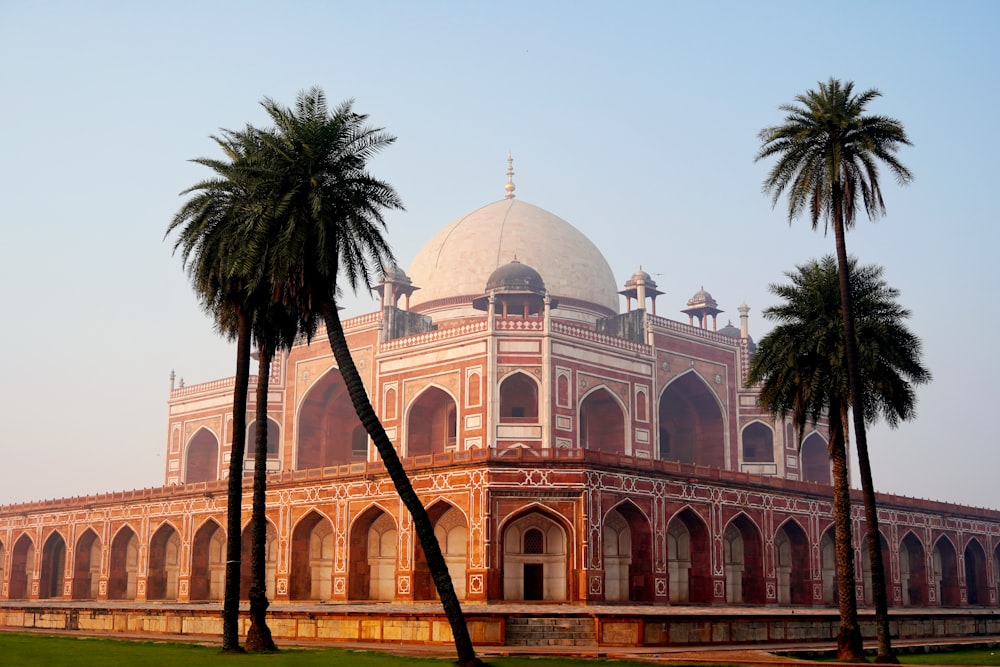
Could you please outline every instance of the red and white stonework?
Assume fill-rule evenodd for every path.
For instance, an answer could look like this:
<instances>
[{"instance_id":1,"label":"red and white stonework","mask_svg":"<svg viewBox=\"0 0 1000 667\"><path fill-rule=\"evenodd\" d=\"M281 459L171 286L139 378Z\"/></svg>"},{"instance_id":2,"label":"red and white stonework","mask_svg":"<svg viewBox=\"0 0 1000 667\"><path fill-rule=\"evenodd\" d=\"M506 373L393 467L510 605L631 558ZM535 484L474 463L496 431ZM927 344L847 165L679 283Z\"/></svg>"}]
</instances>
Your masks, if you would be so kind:
<instances>
[{"instance_id":1,"label":"red and white stonework","mask_svg":"<svg viewBox=\"0 0 1000 667\"><path fill-rule=\"evenodd\" d=\"M776 421L757 407L756 393L742 384L754 346L748 332L749 307L738 306L740 326L715 327L718 304L702 288L686 303L684 323L656 315L657 285L641 268L620 287L601 252L568 222L514 197L510 182L507 197L460 218L435 234L405 272L394 268L378 288L381 309L343 323L367 391L431 516L460 598L469 601L548 601L831 606L835 592L830 471L824 423L805 434L801 449L788 423ZM226 478L232 424L232 378L170 390L164 487L0 507L0 599L219 600L223 592ZM432 600L436 594L411 523L351 406L322 331L309 345L301 343L273 363L268 424L249 424L250 444L258 426L269 429L268 594L277 601ZM881 494L880 524L892 606L996 607L1000 561L1000 512ZM855 496L854 521L859 600L872 599L860 498ZM249 522L249 476L242 513Z\"/></svg>"}]
</instances>

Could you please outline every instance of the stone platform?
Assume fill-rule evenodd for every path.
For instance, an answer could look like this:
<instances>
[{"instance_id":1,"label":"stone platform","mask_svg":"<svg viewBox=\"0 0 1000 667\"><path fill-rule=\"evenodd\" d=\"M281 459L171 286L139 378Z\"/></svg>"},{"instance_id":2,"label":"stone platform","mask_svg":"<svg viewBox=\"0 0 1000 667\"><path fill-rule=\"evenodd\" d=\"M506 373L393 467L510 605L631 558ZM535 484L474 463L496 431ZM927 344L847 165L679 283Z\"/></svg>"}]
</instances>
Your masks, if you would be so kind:
<instances>
[{"instance_id":1,"label":"stone platform","mask_svg":"<svg viewBox=\"0 0 1000 667\"><path fill-rule=\"evenodd\" d=\"M463 608L474 644L483 647L531 647L555 650L633 648L640 649L744 646L761 644L817 646L833 645L840 622L836 609L824 608L537 604L529 603L465 604ZM453 640L448 622L437 604L353 603L277 603L270 606L268 622L276 641L290 643L450 645ZM154 603L42 600L34 601L0 601L0 628L188 638L192 640L221 636L221 603ZM935 643L996 639L1000 634L1000 608L962 609L890 609L890 630L894 641ZM874 613L865 609L859 612L865 640L875 639ZM241 633L246 633L246 613L241 616Z\"/></svg>"}]
</instances>

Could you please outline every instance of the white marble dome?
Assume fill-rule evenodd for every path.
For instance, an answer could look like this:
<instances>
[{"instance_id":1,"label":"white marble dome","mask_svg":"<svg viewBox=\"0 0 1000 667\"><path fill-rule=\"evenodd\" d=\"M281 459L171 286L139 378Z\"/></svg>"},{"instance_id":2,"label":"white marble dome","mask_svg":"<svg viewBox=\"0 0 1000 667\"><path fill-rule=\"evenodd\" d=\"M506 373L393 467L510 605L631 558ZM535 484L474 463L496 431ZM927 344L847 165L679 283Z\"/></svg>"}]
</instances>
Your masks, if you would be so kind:
<instances>
[{"instance_id":1,"label":"white marble dome","mask_svg":"<svg viewBox=\"0 0 1000 667\"><path fill-rule=\"evenodd\" d=\"M564 220L541 208L516 199L511 198L494 202L459 218L436 233L416 255L408 270L413 285L419 288L410 299L410 311L431 315L436 319L482 314L471 307L472 300L485 293L487 282L494 271L515 259L537 271L551 296L558 300L559 315L575 319L590 320L619 313L619 301L614 276L602 253L585 235Z\"/></svg>"}]
</instances>

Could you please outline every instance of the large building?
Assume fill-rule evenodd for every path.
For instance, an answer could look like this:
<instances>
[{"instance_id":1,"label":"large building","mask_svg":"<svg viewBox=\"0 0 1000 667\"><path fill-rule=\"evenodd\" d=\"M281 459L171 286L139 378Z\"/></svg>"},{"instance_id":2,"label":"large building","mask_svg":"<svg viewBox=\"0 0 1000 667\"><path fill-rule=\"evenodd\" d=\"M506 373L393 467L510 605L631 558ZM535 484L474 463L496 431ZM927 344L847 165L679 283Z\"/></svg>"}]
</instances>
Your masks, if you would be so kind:
<instances>
[{"instance_id":1,"label":"large building","mask_svg":"<svg viewBox=\"0 0 1000 667\"><path fill-rule=\"evenodd\" d=\"M749 307L737 306L739 326L716 326L719 304L702 288L686 304L684 322L657 315L657 285L642 269L620 283L595 245L566 221L517 198L509 176L506 197L459 218L432 236L407 269L386 274L377 311L344 321L345 332L368 393L432 518L460 597L468 602L538 600L589 603L625 601L664 604L832 606L835 594L830 466L824 425L809 431L800 446L790 426L763 412L744 380L755 347L748 333ZM164 487L0 507L0 600L78 599L154 601L221 600L225 555L225 490L232 430L232 378L170 389ZM309 344L301 343L273 363L268 423L248 425L269 430L268 575L271 598L280 601L433 600L433 587L410 521L351 406L323 332ZM902 607L997 607L1000 566L1000 512L881 494L880 523L891 605ZM854 533L859 600L872 599L863 514L855 496ZM249 493L245 494L244 525L249 521Z\"/></svg>"}]
</instances>

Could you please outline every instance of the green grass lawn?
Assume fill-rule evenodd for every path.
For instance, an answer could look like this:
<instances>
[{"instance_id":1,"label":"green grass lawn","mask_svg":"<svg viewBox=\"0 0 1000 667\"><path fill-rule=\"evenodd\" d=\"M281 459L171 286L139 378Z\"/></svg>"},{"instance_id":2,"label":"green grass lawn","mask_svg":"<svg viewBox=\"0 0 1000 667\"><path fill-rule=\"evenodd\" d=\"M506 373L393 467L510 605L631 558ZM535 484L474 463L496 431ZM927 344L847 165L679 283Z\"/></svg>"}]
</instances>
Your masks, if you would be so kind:
<instances>
[{"instance_id":1,"label":"green grass lawn","mask_svg":"<svg viewBox=\"0 0 1000 667\"><path fill-rule=\"evenodd\" d=\"M317 649L285 648L278 653L269 655L223 654L215 646L167 642L141 641L28 633L0 632L0 666L13 667L24 665L43 665L47 667L199 667L203 666L304 667L388 667L403 665L410 667L447 667L453 664L451 659L409 657L386 653L327 648ZM904 664L1000 666L1000 649L986 649L899 655L900 661ZM616 660L519 656L489 659L490 667L560 667L610 665L614 667L649 667L650 662Z\"/></svg>"},{"instance_id":2,"label":"green grass lawn","mask_svg":"<svg viewBox=\"0 0 1000 667\"><path fill-rule=\"evenodd\" d=\"M27 633L0 632L0 665L11 667L23 665L42 665L46 667L134 667L142 666L171 667L231 666L290 667L388 667L403 665L410 667L450 667L454 660L400 656L386 653L357 651L332 648L314 649L286 648L275 654L222 654L217 647L181 643L125 640ZM559 667L609 665L616 667L649 667L649 662L575 659L571 658L536 658L528 656L489 659L490 667Z\"/></svg>"}]
</instances>

